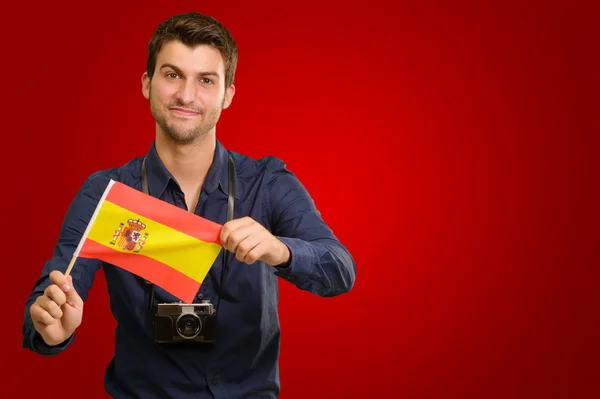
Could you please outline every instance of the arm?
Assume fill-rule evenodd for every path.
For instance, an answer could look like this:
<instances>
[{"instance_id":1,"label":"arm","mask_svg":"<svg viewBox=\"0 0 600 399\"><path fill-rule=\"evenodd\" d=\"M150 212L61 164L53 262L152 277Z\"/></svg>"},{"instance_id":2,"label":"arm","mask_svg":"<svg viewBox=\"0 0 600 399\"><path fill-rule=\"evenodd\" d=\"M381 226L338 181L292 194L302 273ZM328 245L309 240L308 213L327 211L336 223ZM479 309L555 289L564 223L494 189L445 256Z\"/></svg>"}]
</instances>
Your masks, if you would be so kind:
<instances>
[{"instance_id":1,"label":"arm","mask_svg":"<svg viewBox=\"0 0 600 399\"><path fill-rule=\"evenodd\" d=\"M61 344L54 346L47 345L36 330L33 324L30 314L30 307L51 283L49 276L53 270L58 270L64 273L92 215L101 195L93 184L91 179L87 179L82 186L69 207L63 222L57 243L54 248L53 255L44 265L40 277L35 284L32 292L26 302L22 331L23 335L23 347L45 356L56 355L68 347L74 339L74 334ZM101 267L101 262L94 259L78 258L71 273L74 288L85 302L88 292L93 283L95 272Z\"/></svg>"},{"instance_id":2,"label":"arm","mask_svg":"<svg viewBox=\"0 0 600 399\"><path fill-rule=\"evenodd\" d=\"M307 191L293 173L289 171L283 165L272 174L267 184L271 214L272 233L284 243L290 250L291 257L286 266L277 268L276 274L294 284L299 288L320 296L327 297L339 295L348 292L354 285L356 273L356 265L349 251L343 246L323 220L312 199Z\"/></svg>"}]
</instances>

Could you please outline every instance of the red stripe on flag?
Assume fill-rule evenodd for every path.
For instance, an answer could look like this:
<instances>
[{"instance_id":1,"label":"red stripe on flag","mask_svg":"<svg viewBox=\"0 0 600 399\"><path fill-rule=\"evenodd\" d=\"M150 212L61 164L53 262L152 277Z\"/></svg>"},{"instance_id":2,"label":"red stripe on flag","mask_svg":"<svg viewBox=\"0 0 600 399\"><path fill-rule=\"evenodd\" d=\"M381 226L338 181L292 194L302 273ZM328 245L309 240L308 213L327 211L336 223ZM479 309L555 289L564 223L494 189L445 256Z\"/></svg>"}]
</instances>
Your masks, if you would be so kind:
<instances>
[{"instance_id":1,"label":"red stripe on flag","mask_svg":"<svg viewBox=\"0 0 600 399\"><path fill-rule=\"evenodd\" d=\"M124 253L93 241L89 239L86 239L79 254L80 257L85 257L96 258L119 267L137 275L153 283L187 303L192 303L201 285L201 284L182 273L163 263L140 254Z\"/></svg>"},{"instance_id":2,"label":"red stripe on flag","mask_svg":"<svg viewBox=\"0 0 600 399\"><path fill-rule=\"evenodd\" d=\"M147 218L172 228L203 241L221 245L219 237L221 232L222 226L219 224L198 216L192 213L161 200L147 195L137 190L119 182L115 182L106 198L106 200Z\"/></svg>"}]
</instances>

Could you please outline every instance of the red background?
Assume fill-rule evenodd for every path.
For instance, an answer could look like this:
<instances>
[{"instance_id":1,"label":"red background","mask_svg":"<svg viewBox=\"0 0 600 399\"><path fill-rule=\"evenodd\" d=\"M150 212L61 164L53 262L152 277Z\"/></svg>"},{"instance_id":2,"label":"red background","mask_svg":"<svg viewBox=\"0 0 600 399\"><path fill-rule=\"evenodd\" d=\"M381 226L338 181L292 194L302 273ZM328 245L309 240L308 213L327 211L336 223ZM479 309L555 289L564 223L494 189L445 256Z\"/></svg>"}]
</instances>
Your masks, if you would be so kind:
<instances>
[{"instance_id":1,"label":"red background","mask_svg":"<svg viewBox=\"0 0 600 399\"><path fill-rule=\"evenodd\" d=\"M282 333L281 374L282 398L402 397L409 398L587 398L600 396L598 205L598 111L600 90L597 11L576 2L417 2L353 4L323 1L292 4L243 2L195 2L197 7L145 2L133 6L125 2L69 7L21 2L2 12L2 121L4 322L1 331L4 365L0 397L103 398L103 372L112 355L115 323L110 313L103 273L98 273L75 344L58 357L44 358L20 348L24 303L54 245L66 209L83 179L96 170L118 166L146 152L154 135L154 122L140 90L148 40L160 21L175 13L195 10L215 16L229 28L240 47L236 97L218 125L217 135L227 148L258 158L270 154L285 160L309 190L323 216L354 255L358 269L356 285L348 295L325 299L309 295L282 281L280 309Z\"/></svg>"}]
</instances>

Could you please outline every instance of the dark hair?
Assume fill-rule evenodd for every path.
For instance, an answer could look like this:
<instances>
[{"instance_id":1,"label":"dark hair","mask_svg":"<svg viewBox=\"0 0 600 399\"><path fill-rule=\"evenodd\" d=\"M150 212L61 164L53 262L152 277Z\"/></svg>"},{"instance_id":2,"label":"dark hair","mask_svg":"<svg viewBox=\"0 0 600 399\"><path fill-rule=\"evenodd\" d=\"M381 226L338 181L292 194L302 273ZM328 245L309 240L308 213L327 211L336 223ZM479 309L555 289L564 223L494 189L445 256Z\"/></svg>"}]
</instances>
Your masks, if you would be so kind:
<instances>
[{"instance_id":1,"label":"dark hair","mask_svg":"<svg viewBox=\"0 0 600 399\"><path fill-rule=\"evenodd\" d=\"M162 45L172 40L177 40L188 46L195 46L205 44L209 45L219 50L224 61L225 69L225 86L226 88L233 84L238 57L237 45L228 30L218 21L211 17L200 14L196 12L187 13L176 15L162 22L153 35L148 45L147 73L151 79L155 71L157 55L161 49Z\"/></svg>"}]
</instances>

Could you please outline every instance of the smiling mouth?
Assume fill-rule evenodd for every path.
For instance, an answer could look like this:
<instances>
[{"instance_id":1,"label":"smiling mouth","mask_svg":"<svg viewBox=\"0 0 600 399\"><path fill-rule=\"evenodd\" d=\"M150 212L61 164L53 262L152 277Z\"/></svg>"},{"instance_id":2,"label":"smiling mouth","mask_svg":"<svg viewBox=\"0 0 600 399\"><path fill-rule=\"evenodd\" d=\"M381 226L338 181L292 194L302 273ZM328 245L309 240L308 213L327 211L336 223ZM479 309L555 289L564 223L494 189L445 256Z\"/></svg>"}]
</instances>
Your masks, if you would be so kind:
<instances>
[{"instance_id":1,"label":"smiling mouth","mask_svg":"<svg viewBox=\"0 0 600 399\"><path fill-rule=\"evenodd\" d=\"M186 116L191 117L199 115L201 113L194 111L181 108L170 108L171 111L177 115L182 116Z\"/></svg>"}]
</instances>

